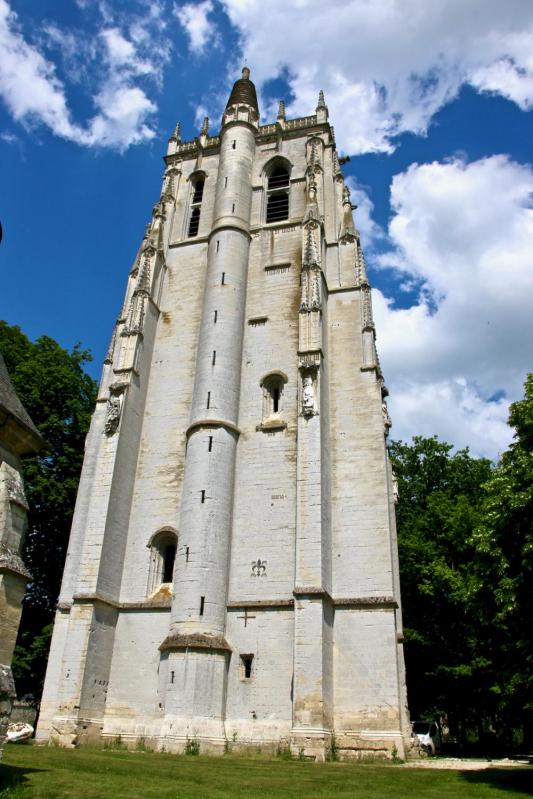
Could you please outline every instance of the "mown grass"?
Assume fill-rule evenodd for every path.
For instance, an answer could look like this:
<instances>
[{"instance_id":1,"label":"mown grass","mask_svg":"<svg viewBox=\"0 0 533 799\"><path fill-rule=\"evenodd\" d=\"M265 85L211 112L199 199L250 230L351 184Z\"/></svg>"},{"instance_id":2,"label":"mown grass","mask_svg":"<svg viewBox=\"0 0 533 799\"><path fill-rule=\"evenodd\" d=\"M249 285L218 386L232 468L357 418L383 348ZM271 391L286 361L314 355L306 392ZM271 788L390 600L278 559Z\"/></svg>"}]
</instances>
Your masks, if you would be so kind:
<instances>
[{"instance_id":1,"label":"mown grass","mask_svg":"<svg viewBox=\"0 0 533 799\"><path fill-rule=\"evenodd\" d=\"M533 769L492 769L480 772L408 769L393 765L330 763L316 763L229 755L224 757L192 757L137 751L81 749L71 750L10 745L6 747L0 771L0 799L327 799L391 799L504 799L533 795Z\"/></svg>"}]
</instances>

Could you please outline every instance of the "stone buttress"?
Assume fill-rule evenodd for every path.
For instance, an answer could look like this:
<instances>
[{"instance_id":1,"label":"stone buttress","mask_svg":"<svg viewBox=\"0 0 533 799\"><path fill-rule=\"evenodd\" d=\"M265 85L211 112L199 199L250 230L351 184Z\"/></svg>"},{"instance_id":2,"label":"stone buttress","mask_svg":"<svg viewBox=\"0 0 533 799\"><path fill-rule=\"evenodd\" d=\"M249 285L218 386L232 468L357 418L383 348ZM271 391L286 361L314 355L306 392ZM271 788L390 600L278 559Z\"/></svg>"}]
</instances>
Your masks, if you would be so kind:
<instances>
[{"instance_id":1,"label":"stone buttress","mask_svg":"<svg viewBox=\"0 0 533 799\"><path fill-rule=\"evenodd\" d=\"M314 115L290 120L281 101L276 122L260 125L256 91L246 68L232 90L218 135L210 135L207 117L196 139L182 142L179 124L169 140L161 193L131 271L125 299L105 361L97 407L91 424L56 620L37 737L66 745L101 739L180 752L193 740L203 751L222 752L230 748L290 749L294 754L322 759L334 748L341 758L404 755L410 738L405 688L393 477L387 453L387 394L376 350L370 287L348 187L344 179L322 92Z\"/></svg>"}]
</instances>

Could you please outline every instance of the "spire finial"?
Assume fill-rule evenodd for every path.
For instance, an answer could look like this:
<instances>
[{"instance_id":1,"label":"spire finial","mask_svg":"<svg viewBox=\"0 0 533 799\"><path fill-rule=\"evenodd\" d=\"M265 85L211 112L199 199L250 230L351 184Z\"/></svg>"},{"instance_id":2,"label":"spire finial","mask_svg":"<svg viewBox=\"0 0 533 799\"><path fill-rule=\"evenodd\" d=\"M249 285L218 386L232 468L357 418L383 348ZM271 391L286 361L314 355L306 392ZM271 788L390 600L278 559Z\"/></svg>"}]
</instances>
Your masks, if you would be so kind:
<instances>
[{"instance_id":1,"label":"spire finial","mask_svg":"<svg viewBox=\"0 0 533 799\"><path fill-rule=\"evenodd\" d=\"M316 110L327 108L326 107L323 89L318 92L320 93L319 94L317 109Z\"/></svg>"},{"instance_id":2,"label":"spire finial","mask_svg":"<svg viewBox=\"0 0 533 799\"><path fill-rule=\"evenodd\" d=\"M281 99L279 102L277 118L283 120L285 119L285 102Z\"/></svg>"},{"instance_id":3,"label":"spire finial","mask_svg":"<svg viewBox=\"0 0 533 799\"><path fill-rule=\"evenodd\" d=\"M209 122L209 118L210 117L206 116L203 121L202 127L199 135L203 135L207 136L208 134Z\"/></svg>"},{"instance_id":4,"label":"spire finial","mask_svg":"<svg viewBox=\"0 0 533 799\"><path fill-rule=\"evenodd\" d=\"M250 69L245 65L242 70L242 79L249 79L250 77Z\"/></svg>"}]
</instances>

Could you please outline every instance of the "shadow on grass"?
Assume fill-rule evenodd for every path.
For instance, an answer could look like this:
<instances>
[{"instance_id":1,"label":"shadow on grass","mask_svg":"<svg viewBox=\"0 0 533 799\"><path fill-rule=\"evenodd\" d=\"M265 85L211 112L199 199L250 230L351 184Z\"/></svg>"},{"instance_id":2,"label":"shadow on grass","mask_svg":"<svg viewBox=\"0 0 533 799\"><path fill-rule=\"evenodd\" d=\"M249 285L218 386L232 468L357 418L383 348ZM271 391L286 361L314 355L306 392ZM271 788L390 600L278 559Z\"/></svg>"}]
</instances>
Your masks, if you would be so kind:
<instances>
[{"instance_id":1,"label":"shadow on grass","mask_svg":"<svg viewBox=\"0 0 533 799\"><path fill-rule=\"evenodd\" d=\"M491 768L481 771L465 771L461 772L461 777L467 782L473 784L484 784L502 790L529 795L533 795L533 768L504 768Z\"/></svg>"},{"instance_id":2,"label":"shadow on grass","mask_svg":"<svg viewBox=\"0 0 533 799\"><path fill-rule=\"evenodd\" d=\"M21 794L29 784L26 778L26 774L45 771L43 769L13 766L4 763L0 763L0 799L4 797L15 796L19 793Z\"/></svg>"}]
</instances>

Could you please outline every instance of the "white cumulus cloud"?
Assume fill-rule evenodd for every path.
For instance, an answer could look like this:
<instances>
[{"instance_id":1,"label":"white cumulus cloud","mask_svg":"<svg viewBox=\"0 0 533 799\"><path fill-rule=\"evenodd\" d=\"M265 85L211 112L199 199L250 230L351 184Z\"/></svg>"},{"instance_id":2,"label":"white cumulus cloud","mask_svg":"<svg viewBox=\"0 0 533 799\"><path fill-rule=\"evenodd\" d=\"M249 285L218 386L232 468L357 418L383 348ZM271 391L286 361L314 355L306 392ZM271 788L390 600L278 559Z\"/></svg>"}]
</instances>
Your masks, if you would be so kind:
<instances>
[{"instance_id":1,"label":"white cumulus cloud","mask_svg":"<svg viewBox=\"0 0 533 799\"><path fill-rule=\"evenodd\" d=\"M469 83L479 90L499 93L526 109L532 108L533 99L533 3L529 0L430 0L332 0L326 4L319 0L270 0L267 7L261 0L221 0L231 21L240 34L242 52L247 55L256 81L260 84L279 75L286 74L295 99L288 111L292 114L308 114L316 104L317 88L323 88L335 123L339 143L350 153L389 151L394 148L393 136L407 131L423 135L436 111L457 94L461 84Z\"/></svg>"},{"instance_id":2,"label":"white cumulus cloud","mask_svg":"<svg viewBox=\"0 0 533 799\"><path fill-rule=\"evenodd\" d=\"M67 138L74 138L77 134L77 129L72 123L67 105L63 84L58 78L53 64L46 60L39 51L25 40L18 27L17 16L13 13L5 0L0 0L0 94L15 120L29 123L36 120L43 122L57 135Z\"/></svg>"},{"instance_id":3,"label":"white cumulus cloud","mask_svg":"<svg viewBox=\"0 0 533 799\"><path fill-rule=\"evenodd\" d=\"M159 87L163 68L170 58L170 44L165 35L164 6L158 2L153 2L139 14L129 11L127 15L115 15L111 6L99 4L101 26L92 37L86 32L60 28L57 24L43 23L42 32L36 42L31 43L24 37L17 15L10 9L7 0L0 0L0 94L15 120L27 125L44 124L56 135L89 147L110 147L122 151L132 145L152 139L155 134L152 119L158 107L148 95L147 81ZM82 84L89 94L95 109L93 116L84 122L74 121L69 108L65 84L58 78L56 65L41 53L40 46L58 50L68 82Z\"/></svg>"},{"instance_id":4,"label":"white cumulus cloud","mask_svg":"<svg viewBox=\"0 0 533 799\"><path fill-rule=\"evenodd\" d=\"M203 53L204 50L209 41L215 36L216 30L215 23L209 19L209 15L213 10L213 4L212 0L204 0L198 4L193 2L174 6L174 12L180 23L188 35L191 50L199 54Z\"/></svg>"},{"instance_id":5,"label":"white cumulus cloud","mask_svg":"<svg viewBox=\"0 0 533 799\"><path fill-rule=\"evenodd\" d=\"M392 250L376 259L375 266L389 269L419 286L418 302L403 309L379 291L374 291L374 307L380 356L391 393L390 404L395 438L408 438L415 433L438 433L460 447L470 443L476 451L494 458L510 442L511 432L505 425L509 402L520 397L527 368L531 369L533 270L533 169L502 156L494 156L470 163L458 159L445 163L415 164L392 180L391 193L393 215L388 230Z\"/></svg>"}]
</instances>

